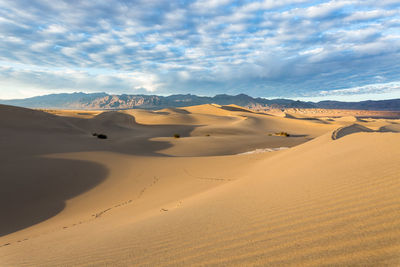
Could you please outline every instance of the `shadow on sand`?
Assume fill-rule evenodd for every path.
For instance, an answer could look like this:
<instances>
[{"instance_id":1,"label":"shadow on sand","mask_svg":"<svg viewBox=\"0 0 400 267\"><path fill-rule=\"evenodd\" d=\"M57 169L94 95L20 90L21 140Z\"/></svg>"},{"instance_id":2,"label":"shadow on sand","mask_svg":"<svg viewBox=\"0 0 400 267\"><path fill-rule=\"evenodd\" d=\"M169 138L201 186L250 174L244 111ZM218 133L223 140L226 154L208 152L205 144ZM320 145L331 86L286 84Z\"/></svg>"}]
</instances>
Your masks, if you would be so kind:
<instances>
[{"instance_id":1,"label":"shadow on sand","mask_svg":"<svg viewBox=\"0 0 400 267\"><path fill-rule=\"evenodd\" d=\"M156 152L171 146L170 142L151 141L152 137L167 136L172 137L174 133L178 133L182 136L188 136L196 126L176 125L144 125L138 124L133 116L126 114L111 112L96 117L92 119L82 119L61 117L34 110L2 106L0 110L0 160L1 164L0 173L0 237L23 229L49 219L65 209L65 201L89 190L104 181L108 175L108 169L103 165L97 163L81 160L55 159L45 158L46 155L58 153L105 151L135 155L158 156L167 156ZM105 133L110 137L104 141L92 136L92 132Z\"/></svg>"},{"instance_id":2,"label":"shadow on sand","mask_svg":"<svg viewBox=\"0 0 400 267\"><path fill-rule=\"evenodd\" d=\"M48 219L54 216L64 209L65 205L65 201L86 191L105 180L108 174L108 170L102 165L90 162L74 160L58 159L51 159L36 157L24 157L26 158L9 159L13 161L7 163L3 161L3 166L0 170L0 210L2 215L0 222L0 237L33 225Z\"/></svg>"}]
</instances>

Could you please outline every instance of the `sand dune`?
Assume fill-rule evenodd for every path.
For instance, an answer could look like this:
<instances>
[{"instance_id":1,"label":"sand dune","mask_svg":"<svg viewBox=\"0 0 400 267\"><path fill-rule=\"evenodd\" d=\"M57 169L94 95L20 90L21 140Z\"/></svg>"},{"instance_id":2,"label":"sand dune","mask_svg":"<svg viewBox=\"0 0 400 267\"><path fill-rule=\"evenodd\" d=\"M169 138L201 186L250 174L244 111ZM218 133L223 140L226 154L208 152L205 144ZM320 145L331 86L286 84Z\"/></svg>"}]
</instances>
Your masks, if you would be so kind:
<instances>
[{"instance_id":1,"label":"sand dune","mask_svg":"<svg viewBox=\"0 0 400 267\"><path fill-rule=\"evenodd\" d=\"M52 111L44 112L0 105L0 161L0 208L2 216L0 223L0 266L113 266L264 265L280 265L313 266L328 265L395 266L400 264L400 148L399 121L394 119L308 119L304 115L287 118L255 113L237 106L203 105L156 111L132 110L113 112ZM91 136L93 132L106 134L109 138L102 140ZM281 131L290 133L291 137L269 135ZM240 154L258 149L270 152ZM174 133L179 133L181 138L173 138ZM282 151L275 148L290 147Z\"/></svg>"},{"instance_id":2,"label":"sand dune","mask_svg":"<svg viewBox=\"0 0 400 267\"><path fill-rule=\"evenodd\" d=\"M353 124L339 128L332 133L332 139L335 140L345 136L351 134L359 132L374 132L371 129L361 125L357 124Z\"/></svg>"},{"instance_id":3,"label":"sand dune","mask_svg":"<svg viewBox=\"0 0 400 267\"><path fill-rule=\"evenodd\" d=\"M350 134L361 132L399 132L400 128L397 127L397 125L390 124L386 124L383 126L377 126L373 124L372 123L371 128L369 128L359 124L352 124L347 126L341 127L332 132L332 139L335 140ZM373 129L376 128L375 130Z\"/></svg>"}]
</instances>

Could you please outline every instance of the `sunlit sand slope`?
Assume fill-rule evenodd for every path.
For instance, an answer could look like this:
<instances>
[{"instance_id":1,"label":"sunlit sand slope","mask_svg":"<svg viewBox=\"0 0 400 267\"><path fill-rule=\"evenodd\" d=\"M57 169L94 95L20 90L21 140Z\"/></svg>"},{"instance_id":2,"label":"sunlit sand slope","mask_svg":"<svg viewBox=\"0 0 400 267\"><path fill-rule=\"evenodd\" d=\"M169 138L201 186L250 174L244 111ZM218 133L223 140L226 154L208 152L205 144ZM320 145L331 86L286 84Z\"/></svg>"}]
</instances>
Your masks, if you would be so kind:
<instances>
[{"instance_id":1,"label":"sunlit sand slope","mask_svg":"<svg viewBox=\"0 0 400 267\"><path fill-rule=\"evenodd\" d=\"M200 106L182 109L159 111L171 114L175 112L178 119L164 121L153 112L143 111L129 111L100 114L82 118L69 113L67 117L59 117L40 113L38 119L30 122L20 131L27 115L17 118L11 123L7 121L14 112L0 118L7 141L1 141L1 211L5 219L0 226L0 266L215 266L272 265L317 266L325 265L398 266L400 262L400 134L396 133L398 121L359 121L355 125L353 120L319 122L303 118L285 118L253 113L236 107ZM257 154L233 155L255 146L259 148L278 148L290 143L291 138L299 138L298 145L285 150ZM99 129L109 134L110 139L100 140L90 135ZM291 133L294 137L272 136L268 134L279 130ZM176 139L171 136L179 129L184 137ZM338 138L331 139L335 130L340 128ZM39 145L35 143L37 139L48 141Z\"/></svg>"}]
</instances>

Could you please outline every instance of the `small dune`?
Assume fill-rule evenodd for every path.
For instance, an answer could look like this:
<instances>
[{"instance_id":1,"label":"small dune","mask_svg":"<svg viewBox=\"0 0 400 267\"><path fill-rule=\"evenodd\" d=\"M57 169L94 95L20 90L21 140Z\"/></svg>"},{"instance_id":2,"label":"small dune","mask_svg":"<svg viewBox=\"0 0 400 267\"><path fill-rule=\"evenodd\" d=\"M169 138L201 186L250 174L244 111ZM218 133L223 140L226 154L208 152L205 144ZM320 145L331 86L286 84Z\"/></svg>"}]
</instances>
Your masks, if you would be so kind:
<instances>
[{"instance_id":1,"label":"small dune","mask_svg":"<svg viewBox=\"0 0 400 267\"><path fill-rule=\"evenodd\" d=\"M94 117L94 120L103 125L105 125L109 127L114 127L131 128L137 126L137 124L134 116L121 112L113 111L107 111L109 112L104 112Z\"/></svg>"},{"instance_id":2,"label":"small dune","mask_svg":"<svg viewBox=\"0 0 400 267\"><path fill-rule=\"evenodd\" d=\"M301 120L305 120L314 122L324 124L329 124L330 122L326 120L324 120L320 118L310 117L305 115L299 114L294 115L286 112L284 116L286 118Z\"/></svg>"},{"instance_id":3,"label":"small dune","mask_svg":"<svg viewBox=\"0 0 400 267\"><path fill-rule=\"evenodd\" d=\"M396 124L393 123L380 127L378 131L383 132L400 132L400 124Z\"/></svg>"},{"instance_id":4,"label":"small dune","mask_svg":"<svg viewBox=\"0 0 400 267\"><path fill-rule=\"evenodd\" d=\"M358 121L357 117L353 116L342 116L344 117L339 117L334 119L335 121L340 122L356 122Z\"/></svg>"},{"instance_id":5,"label":"small dune","mask_svg":"<svg viewBox=\"0 0 400 267\"><path fill-rule=\"evenodd\" d=\"M254 112L252 111L236 105L225 105L220 107L222 108L222 109L230 111L249 112L252 113Z\"/></svg>"},{"instance_id":6,"label":"small dune","mask_svg":"<svg viewBox=\"0 0 400 267\"><path fill-rule=\"evenodd\" d=\"M361 125L357 124L353 124L348 126L342 127L336 130L332 133L332 139L335 140L344 137L344 136L359 132L374 132L371 129Z\"/></svg>"}]
</instances>

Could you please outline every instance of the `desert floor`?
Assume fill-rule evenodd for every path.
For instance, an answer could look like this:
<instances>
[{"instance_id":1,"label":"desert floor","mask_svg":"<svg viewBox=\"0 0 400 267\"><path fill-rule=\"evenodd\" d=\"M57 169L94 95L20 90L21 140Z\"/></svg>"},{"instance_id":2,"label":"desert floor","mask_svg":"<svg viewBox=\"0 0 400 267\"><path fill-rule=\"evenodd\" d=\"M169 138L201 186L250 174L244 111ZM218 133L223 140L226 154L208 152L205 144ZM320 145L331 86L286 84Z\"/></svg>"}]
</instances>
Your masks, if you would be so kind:
<instances>
[{"instance_id":1,"label":"desert floor","mask_svg":"<svg viewBox=\"0 0 400 267\"><path fill-rule=\"evenodd\" d=\"M298 265L303 266L360 265L365 266L400 265L400 132L400 120L385 115L380 118L378 113L358 113L354 116L347 112L310 114L293 110L264 113L233 106L205 105L155 111L136 110L114 111L69 111L55 110L41 111L0 105L0 266L233 266ZM107 139L97 139L92 133L107 134ZM275 135L279 132L288 132L290 136Z\"/></svg>"}]
</instances>

